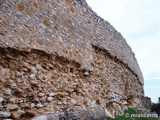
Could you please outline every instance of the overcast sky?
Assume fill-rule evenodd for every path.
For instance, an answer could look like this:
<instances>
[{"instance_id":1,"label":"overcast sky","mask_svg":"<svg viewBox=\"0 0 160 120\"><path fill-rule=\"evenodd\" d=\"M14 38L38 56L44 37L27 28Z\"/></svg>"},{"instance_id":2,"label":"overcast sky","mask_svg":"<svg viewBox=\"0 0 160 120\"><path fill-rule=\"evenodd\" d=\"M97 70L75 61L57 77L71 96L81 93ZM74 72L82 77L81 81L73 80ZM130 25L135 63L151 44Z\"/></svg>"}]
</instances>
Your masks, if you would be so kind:
<instances>
[{"instance_id":1,"label":"overcast sky","mask_svg":"<svg viewBox=\"0 0 160 120\"><path fill-rule=\"evenodd\" d=\"M137 59L144 77L145 82L144 80L145 86L144 84L145 95L151 97L153 102L157 102L158 96L160 97L160 0L86 0L90 7L100 16L112 24L123 36L131 47Z\"/></svg>"}]
</instances>

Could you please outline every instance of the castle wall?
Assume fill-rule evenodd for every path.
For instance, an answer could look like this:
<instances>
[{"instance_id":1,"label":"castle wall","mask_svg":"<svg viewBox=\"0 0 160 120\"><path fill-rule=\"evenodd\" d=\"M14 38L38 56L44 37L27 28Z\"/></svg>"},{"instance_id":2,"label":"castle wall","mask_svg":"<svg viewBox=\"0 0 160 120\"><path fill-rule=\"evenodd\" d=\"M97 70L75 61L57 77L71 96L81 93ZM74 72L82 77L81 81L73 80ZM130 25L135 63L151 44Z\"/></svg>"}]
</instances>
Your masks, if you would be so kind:
<instances>
[{"instance_id":1,"label":"castle wall","mask_svg":"<svg viewBox=\"0 0 160 120\"><path fill-rule=\"evenodd\" d=\"M0 5L0 72L0 80L1 84L0 99L0 112L1 116L4 115L12 116L12 118L17 118L21 116L32 116L40 114L53 113L69 108L84 109L92 107L96 108L101 107L108 110L113 115L118 115L129 106L134 106L138 105L140 99L143 94L143 77L133 53L131 49L121 34L114 29L115 28L101 18L82 0L59 0L55 1L49 0L32 1L28 0L12 0L10 1L3 1Z\"/></svg>"}]
</instances>

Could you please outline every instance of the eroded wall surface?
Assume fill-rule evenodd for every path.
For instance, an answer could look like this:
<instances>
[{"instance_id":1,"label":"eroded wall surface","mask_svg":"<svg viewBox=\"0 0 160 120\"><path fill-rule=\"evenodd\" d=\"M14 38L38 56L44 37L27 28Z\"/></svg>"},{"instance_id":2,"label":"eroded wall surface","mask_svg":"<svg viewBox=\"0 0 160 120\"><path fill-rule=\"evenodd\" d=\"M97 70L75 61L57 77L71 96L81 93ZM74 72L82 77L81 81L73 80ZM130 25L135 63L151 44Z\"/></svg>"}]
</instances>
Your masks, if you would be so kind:
<instances>
[{"instance_id":1,"label":"eroded wall surface","mask_svg":"<svg viewBox=\"0 0 160 120\"><path fill-rule=\"evenodd\" d=\"M113 115L121 114L123 110L130 106L134 106L138 105L140 99L143 94L143 78L133 52L120 33L115 30L109 23L101 18L94 12L91 9L84 0L19 0L11 0L9 1L1 1L0 4L0 84L0 117L6 117L17 118L21 116L33 116L41 114L54 113L70 108L85 109L93 107L106 109Z\"/></svg>"}]
</instances>

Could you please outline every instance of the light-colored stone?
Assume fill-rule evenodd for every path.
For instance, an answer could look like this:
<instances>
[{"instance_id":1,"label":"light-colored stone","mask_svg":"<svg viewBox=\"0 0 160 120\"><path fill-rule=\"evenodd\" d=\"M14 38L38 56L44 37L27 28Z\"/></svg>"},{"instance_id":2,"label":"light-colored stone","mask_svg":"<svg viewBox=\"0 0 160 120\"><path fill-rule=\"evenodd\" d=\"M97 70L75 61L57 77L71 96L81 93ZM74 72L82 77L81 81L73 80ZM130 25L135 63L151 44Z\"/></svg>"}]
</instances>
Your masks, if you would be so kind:
<instances>
[{"instance_id":1,"label":"light-colored stone","mask_svg":"<svg viewBox=\"0 0 160 120\"><path fill-rule=\"evenodd\" d=\"M68 104L67 103L67 100L65 99L62 100L64 105Z\"/></svg>"},{"instance_id":2,"label":"light-colored stone","mask_svg":"<svg viewBox=\"0 0 160 120\"><path fill-rule=\"evenodd\" d=\"M2 119L5 120L14 120L12 119Z\"/></svg>"},{"instance_id":3,"label":"light-colored stone","mask_svg":"<svg viewBox=\"0 0 160 120\"><path fill-rule=\"evenodd\" d=\"M12 88L17 88L17 84L16 83L12 83Z\"/></svg>"},{"instance_id":4,"label":"light-colored stone","mask_svg":"<svg viewBox=\"0 0 160 120\"><path fill-rule=\"evenodd\" d=\"M4 100L3 97L0 97L0 103Z\"/></svg>"},{"instance_id":5,"label":"light-colored stone","mask_svg":"<svg viewBox=\"0 0 160 120\"><path fill-rule=\"evenodd\" d=\"M11 95L11 89L6 89L5 92L6 95Z\"/></svg>"},{"instance_id":6,"label":"light-colored stone","mask_svg":"<svg viewBox=\"0 0 160 120\"><path fill-rule=\"evenodd\" d=\"M40 64L37 64L36 66L37 70L42 70L43 69Z\"/></svg>"},{"instance_id":7,"label":"light-colored stone","mask_svg":"<svg viewBox=\"0 0 160 120\"><path fill-rule=\"evenodd\" d=\"M41 97L40 100L42 102L46 102L46 97Z\"/></svg>"},{"instance_id":8,"label":"light-colored stone","mask_svg":"<svg viewBox=\"0 0 160 120\"><path fill-rule=\"evenodd\" d=\"M29 70L27 68L23 68L23 71L26 72Z\"/></svg>"},{"instance_id":9,"label":"light-colored stone","mask_svg":"<svg viewBox=\"0 0 160 120\"><path fill-rule=\"evenodd\" d=\"M21 77L22 75L22 73L20 72L16 71L16 77Z\"/></svg>"},{"instance_id":10,"label":"light-colored stone","mask_svg":"<svg viewBox=\"0 0 160 120\"><path fill-rule=\"evenodd\" d=\"M88 76L89 74L90 73L86 71L84 74L84 75Z\"/></svg>"},{"instance_id":11,"label":"light-colored stone","mask_svg":"<svg viewBox=\"0 0 160 120\"><path fill-rule=\"evenodd\" d=\"M47 97L47 101L50 102L53 100L53 97Z\"/></svg>"},{"instance_id":12,"label":"light-colored stone","mask_svg":"<svg viewBox=\"0 0 160 120\"><path fill-rule=\"evenodd\" d=\"M43 115L42 116L38 116L33 118L32 120L48 120L47 116Z\"/></svg>"},{"instance_id":13,"label":"light-colored stone","mask_svg":"<svg viewBox=\"0 0 160 120\"><path fill-rule=\"evenodd\" d=\"M0 111L0 117L2 117L6 118L12 115L11 114L10 112L6 112Z\"/></svg>"},{"instance_id":14,"label":"light-colored stone","mask_svg":"<svg viewBox=\"0 0 160 120\"><path fill-rule=\"evenodd\" d=\"M53 65L52 64L48 64L49 68L53 69Z\"/></svg>"},{"instance_id":15,"label":"light-colored stone","mask_svg":"<svg viewBox=\"0 0 160 120\"><path fill-rule=\"evenodd\" d=\"M21 115L25 114L25 111L24 110L20 110L20 109L16 112L19 112L17 113Z\"/></svg>"},{"instance_id":16,"label":"light-colored stone","mask_svg":"<svg viewBox=\"0 0 160 120\"><path fill-rule=\"evenodd\" d=\"M110 102L120 102L120 98L112 98L114 99L110 99Z\"/></svg>"},{"instance_id":17,"label":"light-colored stone","mask_svg":"<svg viewBox=\"0 0 160 120\"><path fill-rule=\"evenodd\" d=\"M13 110L18 109L18 105L16 104L8 104L7 107L8 109Z\"/></svg>"},{"instance_id":18,"label":"light-colored stone","mask_svg":"<svg viewBox=\"0 0 160 120\"><path fill-rule=\"evenodd\" d=\"M24 103L24 99L17 99L17 103Z\"/></svg>"},{"instance_id":19,"label":"light-colored stone","mask_svg":"<svg viewBox=\"0 0 160 120\"><path fill-rule=\"evenodd\" d=\"M38 96L40 97L42 97L46 94L42 93L39 93Z\"/></svg>"},{"instance_id":20,"label":"light-colored stone","mask_svg":"<svg viewBox=\"0 0 160 120\"><path fill-rule=\"evenodd\" d=\"M8 100L12 103L16 103L17 102L16 98L11 98Z\"/></svg>"},{"instance_id":21,"label":"light-colored stone","mask_svg":"<svg viewBox=\"0 0 160 120\"><path fill-rule=\"evenodd\" d=\"M75 99L71 99L71 103L75 104L73 105L77 104L77 101Z\"/></svg>"},{"instance_id":22,"label":"light-colored stone","mask_svg":"<svg viewBox=\"0 0 160 120\"><path fill-rule=\"evenodd\" d=\"M35 106L38 108L40 108L44 106L40 103L39 103Z\"/></svg>"},{"instance_id":23,"label":"light-colored stone","mask_svg":"<svg viewBox=\"0 0 160 120\"><path fill-rule=\"evenodd\" d=\"M105 110L106 116L114 119L114 115L113 117L110 112L106 109Z\"/></svg>"},{"instance_id":24,"label":"light-colored stone","mask_svg":"<svg viewBox=\"0 0 160 120\"><path fill-rule=\"evenodd\" d=\"M37 74L37 71L35 67L33 67L32 66L31 71L33 74Z\"/></svg>"},{"instance_id":25,"label":"light-colored stone","mask_svg":"<svg viewBox=\"0 0 160 120\"><path fill-rule=\"evenodd\" d=\"M36 74L32 74L28 77L33 80L36 78Z\"/></svg>"},{"instance_id":26,"label":"light-colored stone","mask_svg":"<svg viewBox=\"0 0 160 120\"><path fill-rule=\"evenodd\" d=\"M3 106L1 102L0 105L0 110L2 110Z\"/></svg>"},{"instance_id":27,"label":"light-colored stone","mask_svg":"<svg viewBox=\"0 0 160 120\"><path fill-rule=\"evenodd\" d=\"M27 94L25 94L21 95L25 98L27 97Z\"/></svg>"},{"instance_id":28,"label":"light-colored stone","mask_svg":"<svg viewBox=\"0 0 160 120\"><path fill-rule=\"evenodd\" d=\"M59 115L55 114L55 115L50 114L52 115L47 115L48 120L60 120L60 119ZM63 114L62 115L63 117Z\"/></svg>"},{"instance_id":29,"label":"light-colored stone","mask_svg":"<svg viewBox=\"0 0 160 120\"><path fill-rule=\"evenodd\" d=\"M36 106L35 103L31 103L30 107L31 105L31 108L34 108Z\"/></svg>"},{"instance_id":30,"label":"light-colored stone","mask_svg":"<svg viewBox=\"0 0 160 120\"><path fill-rule=\"evenodd\" d=\"M48 95L51 97L56 96L58 94L54 92L53 92Z\"/></svg>"}]
</instances>

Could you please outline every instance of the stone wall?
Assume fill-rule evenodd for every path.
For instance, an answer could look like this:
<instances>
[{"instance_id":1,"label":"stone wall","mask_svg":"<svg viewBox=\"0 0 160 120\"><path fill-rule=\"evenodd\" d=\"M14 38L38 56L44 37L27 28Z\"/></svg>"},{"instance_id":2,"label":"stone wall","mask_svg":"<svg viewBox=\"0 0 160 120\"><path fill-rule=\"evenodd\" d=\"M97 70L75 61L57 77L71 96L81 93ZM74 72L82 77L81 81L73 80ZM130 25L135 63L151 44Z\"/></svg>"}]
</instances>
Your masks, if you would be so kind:
<instances>
[{"instance_id":1,"label":"stone wall","mask_svg":"<svg viewBox=\"0 0 160 120\"><path fill-rule=\"evenodd\" d=\"M151 98L147 96L145 96L142 100L142 105L147 108L151 108L152 102L151 103Z\"/></svg>"},{"instance_id":2,"label":"stone wall","mask_svg":"<svg viewBox=\"0 0 160 120\"><path fill-rule=\"evenodd\" d=\"M32 117L36 115L61 112L69 108L80 109L86 110L88 108L102 108L114 115L122 114L124 109L130 106L134 106L138 105L143 95L143 77L133 53L131 49L121 34L116 31L109 23L101 18L94 12L91 9L84 0L32 0L11 0L9 1L0 1L0 84L0 117L7 117L16 118L29 116Z\"/></svg>"}]
</instances>

